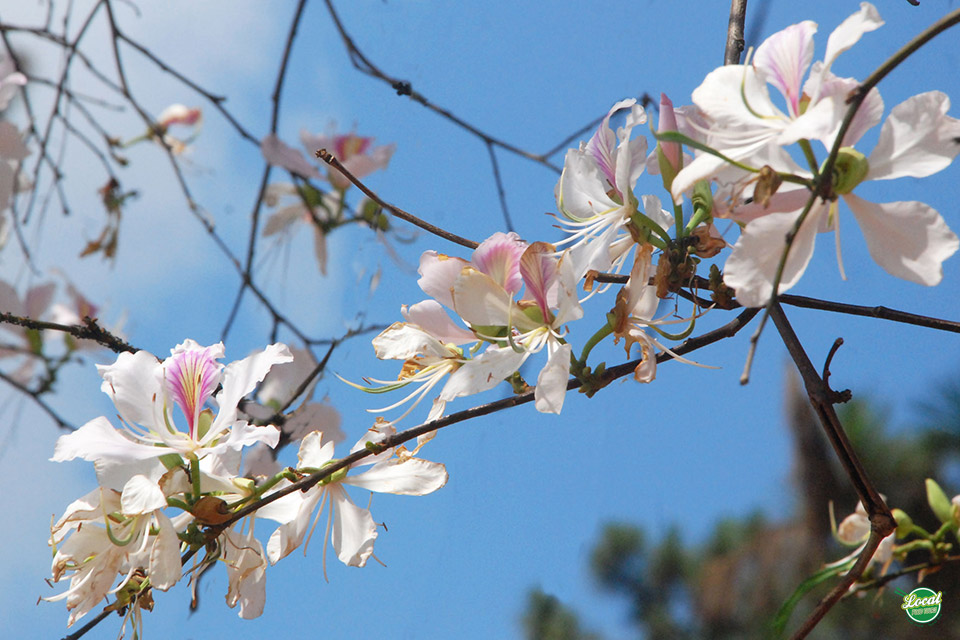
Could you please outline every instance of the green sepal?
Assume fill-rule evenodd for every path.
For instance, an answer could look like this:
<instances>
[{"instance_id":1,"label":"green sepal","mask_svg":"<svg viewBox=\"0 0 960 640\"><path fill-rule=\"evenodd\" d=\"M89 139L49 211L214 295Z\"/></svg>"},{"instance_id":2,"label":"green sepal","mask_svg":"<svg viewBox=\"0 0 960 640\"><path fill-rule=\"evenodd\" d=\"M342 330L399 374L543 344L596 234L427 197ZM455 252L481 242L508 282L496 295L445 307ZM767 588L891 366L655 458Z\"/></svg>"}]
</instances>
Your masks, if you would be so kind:
<instances>
[{"instance_id":1,"label":"green sepal","mask_svg":"<svg viewBox=\"0 0 960 640\"><path fill-rule=\"evenodd\" d=\"M900 509L896 508L891 511L897 523L896 534L896 538L900 539L904 538L912 532L914 525L911 517L905 512Z\"/></svg>"},{"instance_id":2,"label":"green sepal","mask_svg":"<svg viewBox=\"0 0 960 640\"><path fill-rule=\"evenodd\" d=\"M186 465L183 459L178 453L168 453L159 457L160 461L167 470L169 470Z\"/></svg>"},{"instance_id":3,"label":"green sepal","mask_svg":"<svg viewBox=\"0 0 960 640\"><path fill-rule=\"evenodd\" d=\"M953 522L953 505L940 486L932 479L928 478L925 482L928 502L933 512L941 523Z\"/></svg>"}]
</instances>

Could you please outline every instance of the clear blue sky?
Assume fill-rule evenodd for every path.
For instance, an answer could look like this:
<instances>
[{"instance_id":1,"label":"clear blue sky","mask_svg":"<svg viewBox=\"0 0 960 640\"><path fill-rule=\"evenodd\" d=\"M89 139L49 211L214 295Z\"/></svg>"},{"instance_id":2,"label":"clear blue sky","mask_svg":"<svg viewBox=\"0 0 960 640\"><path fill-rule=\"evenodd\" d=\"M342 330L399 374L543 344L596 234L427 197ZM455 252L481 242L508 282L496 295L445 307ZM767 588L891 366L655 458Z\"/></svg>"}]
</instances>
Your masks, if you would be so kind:
<instances>
[{"instance_id":1,"label":"clear blue sky","mask_svg":"<svg viewBox=\"0 0 960 640\"><path fill-rule=\"evenodd\" d=\"M156 610L145 618L148 637L243 638L331 634L346 638L516 638L528 589L539 586L579 609L587 627L624 638L626 610L597 591L588 574L588 555L603 523L614 520L640 523L655 537L677 524L685 540L701 540L719 519L762 509L773 519L791 510L790 452L780 404L788 360L772 329L762 339L750 386L738 385L748 334L696 353L696 360L723 368L716 372L673 364L661 367L653 384L615 383L591 400L571 394L561 417L541 416L529 405L450 428L422 451L425 458L446 463L451 479L444 489L424 499L375 495L372 514L390 528L377 539L376 554L386 565L356 570L331 562L328 585L322 579L319 536L305 560L299 551L268 571L267 611L256 621L242 621L222 603L227 584L221 567L200 584L201 611L188 618L186 588L156 595ZM624 97L667 92L678 106L722 59L728 2L604 2L466 2L362 0L336 3L346 26L370 59L432 100L489 133L534 152L546 150ZM159 150L146 146L131 151L130 183L143 191L125 216L116 267L69 259L100 225L100 207L89 194L105 180L78 153L69 155L68 185L80 204L68 221L51 211L39 231L38 262L43 269L59 266L115 316L127 310L129 340L160 355L188 336L206 344L217 340L237 287L236 275L184 206ZM293 52L280 123L280 135L293 145L301 128L322 132L332 122L398 145L392 164L368 181L385 198L444 228L479 240L504 227L486 149L477 139L351 68L322 2L309 4ZM45 544L50 516L95 486L90 465L48 463L58 432L27 402L8 394L2 408L0 474L9 524L0 534L8 564L0 574L0 618L11 637L60 637L67 619L62 603L33 605L38 595L48 595L49 550ZM164 10L143 2L139 19L120 2L117 10L128 32L212 91L228 96L228 105L257 136L267 132L273 79L295 3L173 2ZM400 304L420 301L415 274L392 263L366 233L349 230L331 236L330 276L320 278L305 233L286 251L262 242L259 276L281 307L313 334L340 335L359 308L372 323L398 321ZM835 337L846 339L833 367L835 385L884 400L896 417L940 379L956 375L957 346L953 335L870 320L791 309L789 315L814 361L821 362ZM262 163L257 148L236 138L207 103L129 54L132 81L155 113L172 101L205 107L206 122L186 175L225 239L243 248ZM796 293L861 304L879 304L947 318L959 318L960 257L947 261L943 285L930 290L888 277L870 259L850 217L843 228L847 282L840 281L830 242L823 241ZM954 4L929 0L914 8L904 1L876 3L887 24L840 58L834 72L861 78ZM559 239L544 213L554 211L555 173L508 154L498 153L516 231L529 241ZM935 89L960 97L960 32L952 31L922 50L880 85L888 109L915 93ZM960 228L958 168L930 178L875 185L866 194L881 201L920 199L939 210L956 231ZM54 405L77 424L113 412L89 358L62 379ZM821 57L829 32L859 4L819 0L802 3L771 1L761 37L806 18L820 23L815 60ZM368 427L370 398L326 376L316 393L333 397L351 443ZM368 341L360 339L337 350L330 367L347 378L395 376L395 363L377 363ZM227 345L228 361L268 342L266 318L249 299ZM456 247L424 235L399 251L411 265L427 247L464 256ZM29 281L8 248L0 275L23 286ZM379 266L383 268L382 286L370 297L364 279ZM115 638L116 622L109 618L89 638ZM117 118L118 133L139 134L134 118ZM718 311L701 321L704 331L732 318ZM426 413L418 410L400 425L413 427ZM756 0L749 6L747 32L760 5ZM655 178L637 189L659 194ZM577 326L580 344L594 328ZM468 407L473 398L454 402L451 411ZM475 400L499 398L503 388Z\"/></svg>"}]
</instances>

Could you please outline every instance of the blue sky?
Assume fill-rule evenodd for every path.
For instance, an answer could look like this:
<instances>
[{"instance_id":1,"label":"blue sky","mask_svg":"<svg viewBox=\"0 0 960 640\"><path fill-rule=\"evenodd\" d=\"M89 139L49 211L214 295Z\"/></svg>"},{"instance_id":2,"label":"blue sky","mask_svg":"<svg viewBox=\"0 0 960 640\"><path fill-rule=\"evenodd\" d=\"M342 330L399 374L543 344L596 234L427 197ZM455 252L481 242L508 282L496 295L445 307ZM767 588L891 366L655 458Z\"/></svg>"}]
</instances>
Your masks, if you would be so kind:
<instances>
[{"instance_id":1,"label":"blue sky","mask_svg":"<svg viewBox=\"0 0 960 640\"><path fill-rule=\"evenodd\" d=\"M145 626L152 637L263 637L271 633L379 637L517 637L527 589L539 586L582 611L586 627L624 638L626 610L596 590L588 574L589 551L605 521L641 523L654 538L677 524L685 540L701 540L719 519L761 509L772 518L791 512L790 451L780 406L788 360L771 326L763 337L749 386L738 385L749 333L696 353L697 360L723 369L705 370L672 363L649 385L618 381L591 400L571 394L561 417L541 416L530 405L452 427L424 449L423 456L446 464L451 478L445 489L425 498L375 495L372 510L390 529L378 538L376 555L387 565L355 570L330 561L329 584L323 582L319 537L305 558L298 552L268 571L267 610L257 621L242 621L222 603L226 587L222 568L200 584L201 610L188 617L186 588L159 595ZM345 25L369 58L437 103L493 135L534 152L546 150L626 96L667 92L678 106L722 59L728 3L607 2L601 12L579 3L359 1L336 4ZM106 303L108 320L127 311L130 342L160 355L188 336L206 344L218 340L237 286L237 276L183 204L161 152L147 145L132 149L128 181L143 193L125 215L116 266L72 258L101 225L101 209L90 193L105 180L78 150L68 155L68 191L78 204L69 220L52 211L33 229L37 262L44 271L59 265L88 295ZM301 127L320 133L332 123L398 146L390 167L368 181L384 198L451 231L479 240L504 227L485 146L475 138L351 68L322 2L312 2L300 27L283 98L279 135L294 145ZM174 2L165 7L116 8L126 31L213 92L228 96L227 105L256 136L268 132L272 85L294 3ZM47 589L50 553L45 543L50 516L95 486L90 465L48 463L58 432L30 403L8 393L1 409L3 503L15 524L0 531L0 544L15 550L0 578L0 617L15 636L58 637L66 630L62 603L33 605ZM390 261L366 232L345 229L330 237L330 274L321 279L305 233L284 250L261 242L259 279L284 311L315 335L339 335L360 311L373 324L399 320L399 306L421 300L414 273ZM925 329L796 309L787 312L813 360L821 363L836 336L846 339L833 367L835 384L885 401L896 419L935 382L957 374L955 337ZM136 56L127 54L133 86L154 114L173 101L205 107L206 122L186 170L187 180L223 236L242 253L262 162L257 148L237 138L208 104ZM797 293L957 319L960 258L947 261L943 285L931 290L890 278L870 259L850 218L842 226L847 282L840 280L830 239L823 239ZM514 227L527 240L558 240L544 213L555 211L553 171L498 151ZM904 2L877 3L887 24L841 57L833 71L861 78L954 4L929 1L916 8ZM936 89L959 96L957 32L948 32L896 70L880 87L888 109L916 93ZM930 178L873 185L864 194L879 201L922 199L959 229L957 167ZM114 413L89 359L63 376L53 405L76 423ZM831 30L859 6L854 2L771 2L762 37L802 19L816 20L819 59ZM326 376L316 393L332 395L351 443L370 425L370 398ZM337 350L330 367L347 378L395 376L395 363L377 363L368 341L357 339ZM228 361L267 343L268 318L248 297L226 347ZM411 266L428 247L466 257L458 248L422 234L414 244L397 248ZM31 280L10 248L0 257L0 276L25 287ZM116 117L117 134L133 136L141 130L133 115ZM452 404L452 411L502 396L500 389ZM733 317L719 312L704 317L697 329L717 327ZM381 287L369 295L365 278L382 267ZM116 637L112 618L87 637ZM659 193L658 180L642 178L639 191ZM572 327L580 344L595 327ZM400 425L413 427L426 413L418 410ZM609 364L623 352L607 350Z\"/></svg>"}]
</instances>

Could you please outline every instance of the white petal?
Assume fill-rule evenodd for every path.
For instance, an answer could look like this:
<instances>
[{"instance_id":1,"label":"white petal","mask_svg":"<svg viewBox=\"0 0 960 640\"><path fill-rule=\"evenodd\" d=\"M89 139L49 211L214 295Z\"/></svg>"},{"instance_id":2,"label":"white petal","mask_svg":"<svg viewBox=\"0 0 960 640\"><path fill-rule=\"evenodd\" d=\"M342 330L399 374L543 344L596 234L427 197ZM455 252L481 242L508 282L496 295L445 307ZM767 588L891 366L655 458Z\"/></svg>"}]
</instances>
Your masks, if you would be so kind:
<instances>
[{"instance_id":1,"label":"white petal","mask_svg":"<svg viewBox=\"0 0 960 640\"><path fill-rule=\"evenodd\" d=\"M515 352L512 348L508 347L501 348L490 346L485 351L463 365L450 375L449 379L440 394L440 400L446 402L458 397L467 396L493 388L509 376L516 372L526 358L528 354Z\"/></svg>"},{"instance_id":2,"label":"white petal","mask_svg":"<svg viewBox=\"0 0 960 640\"><path fill-rule=\"evenodd\" d=\"M167 505L166 498L157 483L142 475L135 475L127 481L123 489L121 499L121 510L126 515L146 514L155 510L164 509Z\"/></svg>"},{"instance_id":3,"label":"white petal","mask_svg":"<svg viewBox=\"0 0 960 640\"><path fill-rule=\"evenodd\" d=\"M444 486L449 476L443 464L416 458L401 459L394 457L375 465L363 473L353 476L349 476L342 482L371 491L404 495L426 495Z\"/></svg>"},{"instance_id":4,"label":"white petal","mask_svg":"<svg viewBox=\"0 0 960 640\"><path fill-rule=\"evenodd\" d=\"M882 26L884 22L874 6L867 2L861 2L860 11L848 17L832 32L828 39L824 60L825 69L829 69L839 54L847 50L857 43L864 33L870 32Z\"/></svg>"},{"instance_id":5,"label":"white petal","mask_svg":"<svg viewBox=\"0 0 960 640\"><path fill-rule=\"evenodd\" d=\"M149 567L148 575L152 586L162 591L166 591L178 582L182 575L182 568L180 554L180 541L172 523L168 517L160 511L155 514L157 519L159 531L150 552Z\"/></svg>"},{"instance_id":6,"label":"white petal","mask_svg":"<svg viewBox=\"0 0 960 640\"><path fill-rule=\"evenodd\" d=\"M161 405L164 397L162 364L151 354L145 351L140 351L135 353L121 353L114 364L105 366L98 364L97 369L104 381L101 386L101 390L110 396L123 420L130 424L137 424L154 429L163 428L164 423Z\"/></svg>"},{"instance_id":7,"label":"white petal","mask_svg":"<svg viewBox=\"0 0 960 640\"><path fill-rule=\"evenodd\" d=\"M942 278L942 262L955 253L960 245L960 240L949 228L940 214L933 208L920 202L871 203L849 193L843 198L854 214L867 241L869 251L874 260L889 273L912 282L930 286L938 284Z\"/></svg>"},{"instance_id":8,"label":"white petal","mask_svg":"<svg viewBox=\"0 0 960 640\"><path fill-rule=\"evenodd\" d=\"M562 409L569 377L570 360L572 349L570 344L559 345L552 340L547 347L550 353L547 363L539 374L535 394L535 407L539 412L559 414Z\"/></svg>"},{"instance_id":9,"label":"white petal","mask_svg":"<svg viewBox=\"0 0 960 640\"><path fill-rule=\"evenodd\" d=\"M239 361L232 362L224 368L222 376L222 390L216 398L219 408L217 416L208 433L213 436L232 424L237 418L237 407L241 399L251 392L265 377L273 365L294 361L293 357L286 345L280 343L276 343Z\"/></svg>"},{"instance_id":10,"label":"white petal","mask_svg":"<svg viewBox=\"0 0 960 640\"><path fill-rule=\"evenodd\" d=\"M89 461L94 461L103 459L123 461L140 461L159 456L170 452L170 450L136 442L128 438L112 426L106 418L101 416L90 421L75 431L58 438L51 461L60 462L80 458Z\"/></svg>"},{"instance_id":11,"label":"white petal","mask_svg":"<svg viewBox=\"0 0 960 640\"><path fill-rule=\"evenodd\" d=\"M305 494L290 494L294 495L303 495L302 499L294 519L283 524L272 533L268 541L267 552L270 563L274 564L300 546L309 527L311 516L319 500L324 495L324 490L318 487L314 487Z\"/></svg>"},{"instance_id":12,"label":"white petal","mask_svg":"<svg viewBox=\"0 0 960 640\"><path fill-rule=\"evenodd\" d=\"M363 567L372 553L375 540L378 534L375 523L369 510L358 507L351 502L342 487L338 485L329 485L329 490L334 511L332 533L332 543L338 557L345 565Z\"/></svg>"},{"instance_id":13,"label":"white petal","mask_svg":"<svg viewBox=\"0 0 960 640\"><path fill-rule=\"evenodd\" d=\"M465 267L457 279L453 289L453 307L459 316L472 325L489 326L509 326L513 323L525 322L526 318L519 310L513 308L511 296L488 276L472 267Z\"/></svg>"},{"instance_id":14,"label":"white petal","mask_svg":"<svg viewBox=\"0 0 960 640\"><path fill-rule=\"evenodd\" d=\"M334 451L334 443L330 441L323 443L323 434L319 431L315 431L303 437L298 454L299 463L298 467L311 467L320 468L327 462L332 459Z\"/></svg>"},{"instance_id":15,"label":"white petal","mask_svg":"<svg viewBox=\"0 0 960 640\"><path fill-rule=\"evenodd\" d=\"M380 359L391 359L406 360L419 356L442 358L450 357L455 354L435 337L416 325L400 322L396 322L375 337L372 342L376 355Z\"/></svg>"},{"instance_id":16,"label":"white petal","mask_svg":"<svg viewBox=\"0 0 960 640\"><path fill-rule=\"evenodd\" d=\"M426 251L421 255L418 271L421 277L418 281L420 288L429 296L451 309L453 308L453 303L451 291L463 267L467 266L467 262L459 258L447 256L433 251Z\"/></svg>"},{"instance_id":17,"label":"white petal","mask_svg":"<svg viewBox=\"0 0 960 640\"><path fill-rule=\"evenodd\" d=\"M947 95L937 91L932 91L914 96L893 108L883 125L877 145L869 157L868 179L890 179L903 176L925 177L946 168L960 151L960 120L945 115L951 103Z\"/></svg>"},{"instance_id":18,"label":"white petal","mask_svg":"<svg viewBox=\"0 0 960 640\"><path fill-rule=\"evenodd\" d=\"M738 302L747 307L761 307L767 303L773 291L773 281L785 247L785 238L794 225L799 212L771 214L758 218L745 227L724 267L724 282L735 289ZM812 255L821 215L828 208L821 203L816 203L795 238L784 268L779 289L781 293L793 286L801 277Z\"/></svg>"},{"instance_id":19,"label":"white petal","mask_svg":"<svg viewBox=\"0 0 960 640\"><path fill-rule=\"evenodd\" d=\"M321 177L317 168L308 162L301 152L291 147L282 141L274 134L268 134L261 142L261 152L268 163L278 166L304 177L317 179Z\"/></svg>"},{"instance_id":20,"label":"white petal","mask_svg":"<svg viewBox=\"0 0 960 640\"><path fill-rule=\"evenodd\" d=\"M806 21L790 26L768 37L757 49L753 61L754 66L763 72L765 79L779 89L786 99L792 116L796 117L800 111L799 107L803 77L812 60L814 44L813 37L817 30L817 24L811 21Z\"/></svg>"},{"instance_id":21,"label":"white petal","mask_svg":"<svg viewBox=\"0 0 960 640\"><path fill-rule=\"evenodd\" d=\"M476 338L473 333L456 325L440 304L434 300L424 300L409 307L403 306L401 312L405 319L409 322L419 326L428 333L445 343L452 343L458 345L470 342L475 342Z\"/></svg>"},{"instance_id":22,"label":"white petal","mask_svg":"<svg viewBox=\"0 0 960 640\"><path fill-rule=\"evenodd\" d=\"M607 195L607 191L614 186L602 174L594 158L585 151L570 149L567 153L562 174L555 188L555 197L559 211L565 216L574 220L587 220L621 207Z\"/></svg>"}]
</instances>

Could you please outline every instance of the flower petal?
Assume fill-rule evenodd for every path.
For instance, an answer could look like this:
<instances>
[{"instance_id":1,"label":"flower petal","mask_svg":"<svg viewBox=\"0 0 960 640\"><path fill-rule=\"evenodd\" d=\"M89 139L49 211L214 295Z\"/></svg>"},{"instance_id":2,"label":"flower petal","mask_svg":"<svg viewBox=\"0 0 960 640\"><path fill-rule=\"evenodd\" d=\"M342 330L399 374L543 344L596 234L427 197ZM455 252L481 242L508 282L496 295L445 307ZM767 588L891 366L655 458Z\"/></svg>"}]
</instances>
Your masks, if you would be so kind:
<instances>
[{"instance_id":1,"label":"flower petal","mask_svg":"<svg viewBox=\"0 0 960 640\"><path fill-rule=\"evenodd\" d=\"M552 339L548 344L549 357L548 361L539 374L535 391L535 407L539 412L557 414L561 412L569 379L570 359L573 347L569 344L560 344Z\"/></svg>"},{"instance_id":2,"label":"flower petal","mask_svg":"<svg viewBox=\"0 0 960 640\"><path fill-rule=\"evenodd\" d=\"M421 257L418 270L420 277L418 284L425 293L450 309L454 308L451 291L461 271L468 263L460 258L452 257L432 251L425 251Z\"/></svg>"},{"instance_id":3,"label":"flower petal","mask_svg":"<svg viewBox=\"0 0 960 640\"><path fill-rule=\"evenodd\" d=\"M960 120L945 115L950 106L949 96L937 91L931 91L914 96L893 108L882 128L878 142L868 160L870 166L867 179L890 179L903 176L922 177L934 174L947 167L960 151Z\"/></svg>"},{"instance_id":4,"label":"flower petal","mask_svg":"<svg viewBox=\"0 0 960 640\"><path fill-rule=\"evenodd\" d=\"M358 507L351 502L342 486L335 484L327 486L334 510L331 541L339 559L348 566L363 567L372 553L375 540L378 534L375 523L369 510Z\"/></svg>"},{"instance_id":5,"label":"flower petal","mask_svg":"<svg viewBox=\"0 0 960 640\"><path fill-rule=\"evenodd\" d=\"M768 214L746 225L724 267L724 282L735 289L737 300L746 307L760 307L765 305L773 292L773 281L785 246L785 238L792 228L798 216L798 212ZM801 277L812 255L821 215L828 208L821 203L816 203L793 241L783 272L779 289L780 294L793 286Z\"/></svg>"},{"instance_id":6,"label":"flower petal","mask_svg":"<svg viewBox=\"0 0 960 640\"><path fill-rule=\"evenodd\" d=\"M942 263L960 248L960 241L936 210L922 202L871 203L849 193L843 198L856 217L867 242L869 251L874 260L890 274L910 281L929 286L937 285L942 279Z\"/></svg>"},{"instance_id":7,"label":"flower petal","mask_svg":"<svg viewBox=\"0 0 960 640\"><path fill-rule=\"evenodd\" d=\"M812 60L814 45L813 37L817 30L817 24L808 20L788 27L768 37L757 49L753 61L754 67L761 71L767 81L777 87L786 99L791 117L797 117L800 113L800 101L803 78Z\"/></svg>"},{"instance_id":8,"label":"flower petal","mask_svg":"<svg viewBox=\"0 0 960 640\"><path fill-rule=\"evenodd\" d=\"M303 177L319 179L321 175L316 167L309 163L301 152L291 147L282 141L274 134L268 134L261 142L261 152L268 163L288 170Z\"/></svg>"},{"instance_id":9,"label":"flower petal","mask_svg":"<svg viewBox=\"0 0 960 640\"><path fill-rule=\"evenodd\" d=\"M404 495L426 495L443 487L449 477L443 464L416 458L408 458L404 460L394 457L375 465L363 473L345 478L342 482L371 491Z\"/></svg>"}]
</instances>

